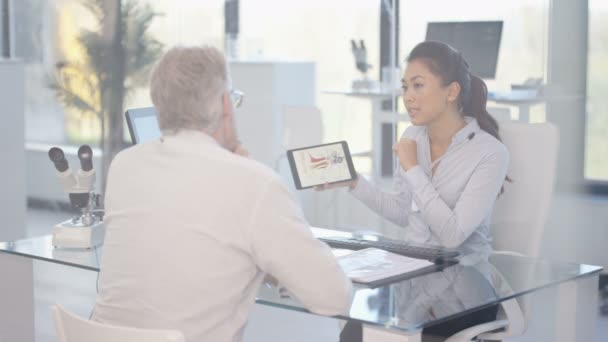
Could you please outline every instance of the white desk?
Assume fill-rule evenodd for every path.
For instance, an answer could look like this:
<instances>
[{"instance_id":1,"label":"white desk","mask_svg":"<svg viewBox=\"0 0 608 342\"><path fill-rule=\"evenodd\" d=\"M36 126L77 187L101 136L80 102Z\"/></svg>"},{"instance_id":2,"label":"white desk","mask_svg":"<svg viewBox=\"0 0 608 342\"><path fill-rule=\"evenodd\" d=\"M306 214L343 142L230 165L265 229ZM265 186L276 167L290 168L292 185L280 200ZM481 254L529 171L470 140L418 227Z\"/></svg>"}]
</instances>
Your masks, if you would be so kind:
<instances>
[{"instance_id":1,"label":"white desk","mask_svg":"<svg viewBox=\"0 0 608 342\"><path fill-rule=\"evenodd\" d=\"M513 92L488 92L488 101L495 102L493 103L499 104L518 107L519 113L519 121L524 122L529 122L530 107L534 105L544 103L545 99L542 97L532 93L528 92L519 92L515 91Z\"/></svg>"},{"instance_id":2,"label":"white desk","mask_svg":"<svg viewBox=\"0 0 608 342\"><path fill-rule=\"evenodd\" d=\"M529 123L530 108L535 105L551 102L570 101L584 98L580 95L563 95L555 94L537 95L533 93L524 91L516 91L509 92L488 92L488 100L497 104L499 104L518 107L519 113L519 121Z\"/></svg>"}]
</instances>

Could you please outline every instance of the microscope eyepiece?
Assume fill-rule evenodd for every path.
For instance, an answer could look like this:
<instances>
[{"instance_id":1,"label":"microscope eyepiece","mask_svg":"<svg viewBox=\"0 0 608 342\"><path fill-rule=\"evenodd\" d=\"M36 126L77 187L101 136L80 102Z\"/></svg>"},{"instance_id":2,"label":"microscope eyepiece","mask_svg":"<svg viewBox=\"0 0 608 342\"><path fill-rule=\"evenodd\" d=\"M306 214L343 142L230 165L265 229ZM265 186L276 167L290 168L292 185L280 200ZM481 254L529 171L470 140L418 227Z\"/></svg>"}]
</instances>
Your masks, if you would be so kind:
<instances>
[{"instance_id":1,"label":"microscope eyepiece","mask_svg":"<svg viewBox=\"0 0 608 342\"><path fill-rule=\"evenodd\" d=\"M93 165L92 158L93 156L91 147L87 145L82 145L78 150L78 157L80 161L81 165L81 169L86 172L91 170L93 169Z\"/></svg>"},{"instance_id":2,"label":"microscope eyepiece","mask_svg":"<svg viewBox=\"0 0 608 342\"><path fill-rule=\"evenodd\" d=\"M68 170L69 166L67 161L65 158L64 152L60 148L56 147L52 147L48 152L48 154L50 159L54 164L57 171L62 172Z\"/></svg>"}]
</instances>

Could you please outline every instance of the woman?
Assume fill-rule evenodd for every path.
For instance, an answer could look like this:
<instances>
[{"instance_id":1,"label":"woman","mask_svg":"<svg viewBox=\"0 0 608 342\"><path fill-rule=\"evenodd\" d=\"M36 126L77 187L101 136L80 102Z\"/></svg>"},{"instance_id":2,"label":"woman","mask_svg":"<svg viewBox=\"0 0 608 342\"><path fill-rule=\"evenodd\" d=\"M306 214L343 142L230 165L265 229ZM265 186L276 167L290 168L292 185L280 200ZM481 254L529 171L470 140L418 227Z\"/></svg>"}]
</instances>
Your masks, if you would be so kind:
<instances>
[{"instance_id":1,"label":"woman","mask_svg":"<svg viewBox=\"0 0 608 342\"><path fill-rule=\"evenodd\" d=\"M428 244L460 249L463 253L491 251L491 239L490 223L493 206L505 181L509 157L506 147L501 143L497 123L486 110L487 88L483 81L470 73L468 65L460 53L448 45L438 42L428 41L419 44L410 52L402 81L403 89L403 100L412 124L392 148L399 158L399 166L395 175L394 192L390 193L380 190L361 177L354 181L341 184L350 186L353 195L382 216L405 228L406 241ZM462 328L494 319L496 308L492 308L485 314L476 313L475 319L466 321ZM352 340L348 335L352 332L348 324L341 337L344 342ZM441 329L438 325L432 333L441 335Z\"/></svg>"}]
</instances>

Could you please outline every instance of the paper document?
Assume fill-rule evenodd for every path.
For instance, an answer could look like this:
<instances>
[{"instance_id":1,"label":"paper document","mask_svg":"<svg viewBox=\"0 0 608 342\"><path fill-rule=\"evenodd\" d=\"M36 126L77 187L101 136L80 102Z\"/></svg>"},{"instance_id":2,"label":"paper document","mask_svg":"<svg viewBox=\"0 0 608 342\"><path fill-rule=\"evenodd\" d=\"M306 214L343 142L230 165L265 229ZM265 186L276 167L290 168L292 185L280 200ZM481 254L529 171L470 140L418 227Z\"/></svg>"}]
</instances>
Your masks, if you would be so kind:
<instances>
[{"instance_id":1,"label":"paper document","mask_svg":"<svg viewBox=\"0 0 608 342\"><path fill-rule=\"evenodd\" d=\"M337 258L338 262L345 273L352 281L362 283L367 283L382 279L396 276L421 269L427 267L436 265L427 260L411 258L375 248L367 248Z\"/></svg>"}]
</instances>

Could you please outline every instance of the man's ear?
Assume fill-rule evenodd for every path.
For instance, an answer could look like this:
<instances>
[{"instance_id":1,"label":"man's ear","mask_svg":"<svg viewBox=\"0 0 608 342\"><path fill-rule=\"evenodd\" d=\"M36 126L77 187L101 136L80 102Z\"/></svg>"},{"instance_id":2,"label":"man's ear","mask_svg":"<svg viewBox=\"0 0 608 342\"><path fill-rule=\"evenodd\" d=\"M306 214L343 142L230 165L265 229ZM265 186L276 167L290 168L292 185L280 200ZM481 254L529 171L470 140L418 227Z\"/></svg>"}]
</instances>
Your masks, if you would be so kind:
<instances>
[{"instance_id":1,"label":"man's ear","mask_svg":"<svg viewBox=\"0 0 608 342\"><path fill-rule=\"evenodd\" d=\"M453 82L449 85L448 86L448 101L452 102L457 100L459 95L460 95L461 89L460 84L457 82Z\"/></svg>"},{"instance_id":2,"label":"man's ear","mask_svg":"<svg viewBox=\"0 0 608 342\"><path fill-rule=\"evenodd\" d=\"M231 119L232 117L232 105L229 93L228 92L224 92L222 96L223 114L223 119Z\"/></svg>"}]
</instances>

